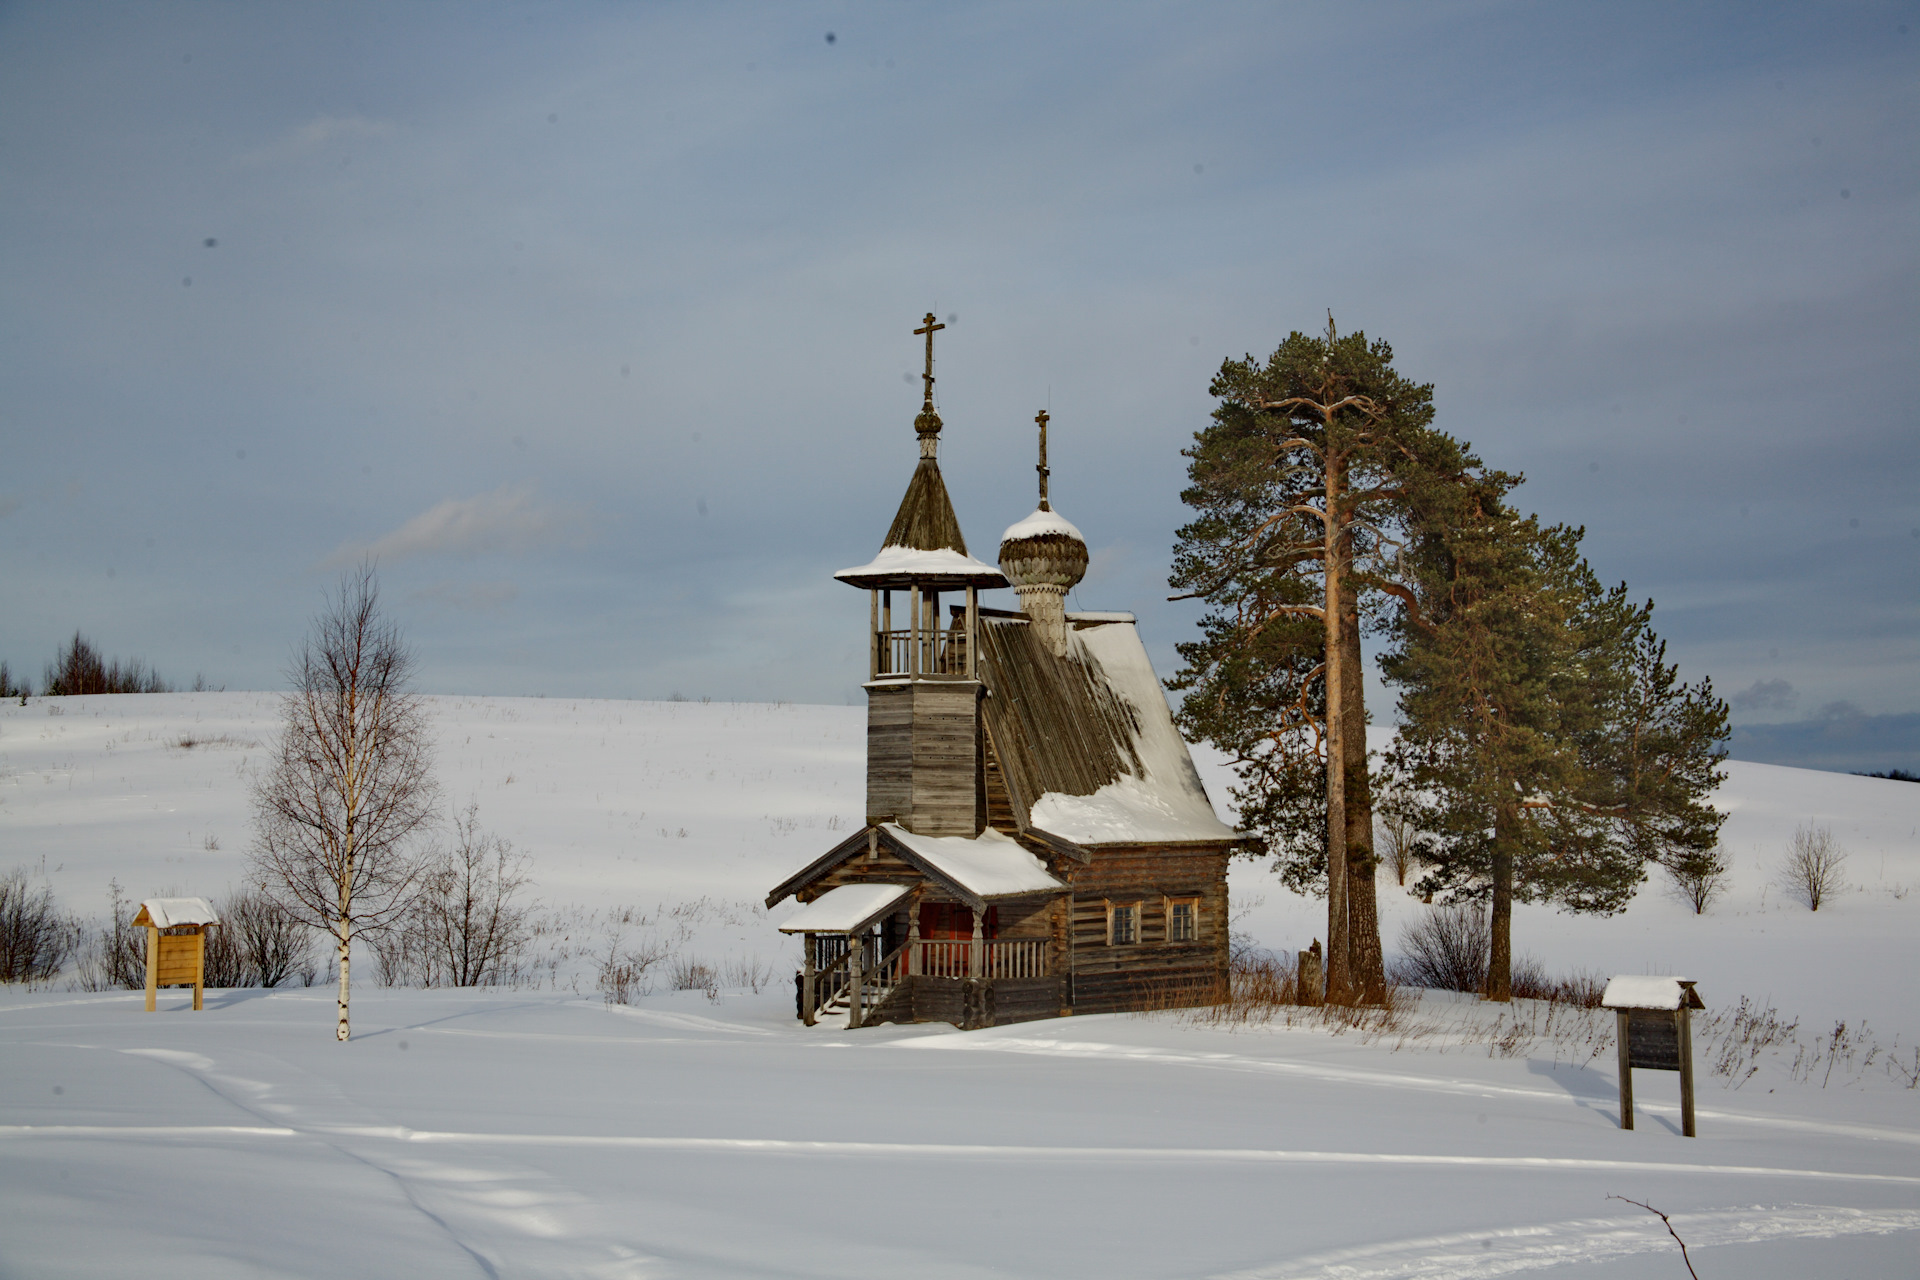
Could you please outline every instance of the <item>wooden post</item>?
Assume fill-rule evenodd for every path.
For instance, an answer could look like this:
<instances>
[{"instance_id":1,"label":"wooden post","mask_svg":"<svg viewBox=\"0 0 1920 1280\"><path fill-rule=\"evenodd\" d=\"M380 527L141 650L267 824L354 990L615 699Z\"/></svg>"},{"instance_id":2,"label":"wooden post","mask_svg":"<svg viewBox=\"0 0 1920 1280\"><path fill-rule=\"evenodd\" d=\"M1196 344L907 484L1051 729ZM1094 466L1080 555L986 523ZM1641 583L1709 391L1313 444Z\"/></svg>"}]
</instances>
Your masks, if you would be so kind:
<instances>
[{"instance_id":1,"label":"wooden post","mask_svg":"<svg viewBox=\"0 0 1920 1280\"><path fill-rule=\"evenodd\" d=\"M965 626L966 660L965 673L968 679L977 678L978 613L978 586L970 583L967 588L966 603L966 622Z\"/></svg>"},{"instance_id":2,"label":"wooden post","mask_svg":"<svg viewBox=\"0 0 1920 1280\"><path fill-rule=\"evenodd\" d=\"M150 924L147 928L147 962L146 969L145 1010L151 1012L156 1011L157 985L159 962L159 942L160 932L158 928Z\"/></svg>"},{"instance_id":3,"label":"wooden post","mask_svg":"<svg viewBox=\"0 0 1920 1280\"><path fill-rule=\"evenodd\" d=\"M1693 1076L1690 1037L1690 1011L1684 1002L1675 1012L1676 1030L1678 1042L1683 1136L1696 1137L1695 1126Z\"/></svg>"},{"instance_id":4,"label":"wooden post","mask_svg":"<svg viewBox=\"0 0 1920 1280\"><path fill-rule=\"evenodd\" d=\"M195 954L193 997L193 1009L200 1012L203 1008L206 926L202 926L194 930Z\"/></svg>"},{"instance_id":5,"label":"wooden post","mask_svg":"<svg viewBox=\"0 0 1920 1280\"><path fill-rule=\"evenodd\" d=\"M891 589L882 589L881 629L884 637L882 643L885 647L882 665L890 673L892 672L893 658L892 644Z\"/></svg>"},{"instance_id":6,"label":"wooden post","mask_svg":"<svg viewBox=\"0 0 1920 1280\"><path fill-rule=\"evenodd\" d=\"M920 673L920 644L922 592L918 585L910 587L909 649L908 674L915 677Z\"/></svg>"},{"instance_id":7,"label":"wooden post","mask_svg":"<svg viewBox=\"0 0 1920 1280\"><path fill-rule=\"evenodd\" d=\"M815 1024L817 1001L816 933L803 933L803 971L802 994L803 1025L811 1026Z\"/></svg>"},{"instance_id":8,"label":"wooden post","mask_svg":"<svg viewBox=\"0 0 1920 1280\"><path fill-rule=\"evenodd\" d=\"M919 976L922 971L918 901L917 897L910 900L908 906L909 921L908 934L908 957L907 972L909 976Z\"/></svg>"},{"instance_id":9,"label":"wooden post","mask_svg":"<svg viewBox=\"0 0 1920 1280\"><path fill-rule=\"evenodd\" d=\"M1624 1131L1634 1129L1630 1035L1630 1012L1623 1008L1616 1012L1617 1023L1619 1092L1620 1096L1621 1127Z\"/></svg>"},{"instance_id":10,"label":"wooden post","mask_svg":"<svg viewBox=\"0 0 1920 1280\"><path fill-rule=\"evenodd\" d=\"M882 637L880 632L879 595L878 589L870 589L870 680L877 678L880 671L880 652Z\"/></svg>"},{"instance_id":11,"label":"wooden post","mask_svg":"<svg viewBox=\"0 0 1920 1280\"><path fill-rule=\"evenodd\" d=\"M1323 989L1324 977L1320 944L1316 938L1313 948L1298 952L1296 976L1296 1002L1304 1006L1318 1006L1324 1003Z\"/></svg>"},{"instance_id":12,"label":"wooden post","mask_svg":"<svg viewBox=\"0 0 1920 1280\"><path fill-rule=\"evenodd\" d=\"M850 933L848 956L849 982L849 1011L848 1024L849 1030L861 1026L864 978L862 964L863 936Z\"/></svg>"},{"instance_id":13,"label":"wooden post","mask_svg":"<svg viewBox=\"0 0 1920 1280\"><path fill-rule=\"evenodd\" d=\"M933 677L941 675L941 593L929 589L922 616L927 624L923 638L927 649L919 669Z\"/></svg>"},{"instance_id":14,"label":"wooden post","mask_svg":"<svg viewBox=\"0 0 1920 1280\"><path fill-rule=\"evenodd\" d=\"M974 978L980 978L984 972L984 946L983 913L976 910L973 914L972 944L970 948L969 967L969 975Z\"/></svg>"}]
</instances>

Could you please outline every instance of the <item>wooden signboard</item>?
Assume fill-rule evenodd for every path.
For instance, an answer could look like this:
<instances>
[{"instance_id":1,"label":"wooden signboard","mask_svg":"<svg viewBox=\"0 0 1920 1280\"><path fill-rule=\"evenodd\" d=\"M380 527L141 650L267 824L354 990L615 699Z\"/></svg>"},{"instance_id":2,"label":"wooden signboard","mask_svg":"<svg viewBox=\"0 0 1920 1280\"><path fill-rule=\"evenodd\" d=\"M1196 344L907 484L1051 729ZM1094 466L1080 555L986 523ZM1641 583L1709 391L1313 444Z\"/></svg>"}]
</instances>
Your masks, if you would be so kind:
<instances>
[{"instance_id":1,"label":"wooden signboard","mask_svg":"<svg viewBox=\"0 0 1920 1280\"><path fill-rule=\"evenodd\" d=\"M1611 979L1601 1005L1615 1010L1622 1130L1634 1129L1632 1069L1675 1071L1680 1079L1683 1136L1696 1137L1690 1027L1690 1011L1704 1006L1690 979L1623 976Z\"/></svg>"},{"instance_id":2,"label":"wooden signboard","mask_svg":"<svg viewBox=\"0 0 1920 1280\"><path fill-rule=\"evenodd\" d=\"M158 987L187 985L193 987L193 1009L203 1009L206 929L219 924L216 914L203 898L168 898L144 901L132 924L147 928L146 1011L155 1011Z\"/></svg>"}]
</instances>

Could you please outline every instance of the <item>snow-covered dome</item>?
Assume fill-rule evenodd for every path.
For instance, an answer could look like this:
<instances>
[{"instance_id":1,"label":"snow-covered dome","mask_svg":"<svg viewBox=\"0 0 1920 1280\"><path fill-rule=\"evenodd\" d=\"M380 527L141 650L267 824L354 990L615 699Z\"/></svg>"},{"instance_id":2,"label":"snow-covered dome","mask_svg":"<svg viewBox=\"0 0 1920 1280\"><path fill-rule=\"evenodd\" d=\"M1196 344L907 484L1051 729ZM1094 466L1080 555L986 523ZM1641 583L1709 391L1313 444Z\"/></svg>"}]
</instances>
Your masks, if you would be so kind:
<instances>
[{"instance_id":1,"label":"snow-covered dome","mask_svg":"<svg viewBox=\"0 0 1920 1280\"><path fill-rule=\"evenodd\" d=\"M1085 575L1090 560L1087 545L1078 528L1043 503L1040 508L1005 531L999 549L999 562L1003 573L1012 586L1054 586L1063 591L1076 585Z\"/></svg>"}]
</instances>

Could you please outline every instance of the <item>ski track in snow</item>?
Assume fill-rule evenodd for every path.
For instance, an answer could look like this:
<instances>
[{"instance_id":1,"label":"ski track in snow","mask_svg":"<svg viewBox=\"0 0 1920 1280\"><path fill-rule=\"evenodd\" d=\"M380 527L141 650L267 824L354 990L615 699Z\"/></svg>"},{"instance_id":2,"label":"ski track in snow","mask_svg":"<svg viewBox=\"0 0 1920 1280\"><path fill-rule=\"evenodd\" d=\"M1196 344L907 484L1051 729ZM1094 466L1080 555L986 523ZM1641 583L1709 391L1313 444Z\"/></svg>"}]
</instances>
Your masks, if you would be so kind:
<instances>
[{"instance_id":1,"label":"ski track in snow","mask_svg":"<svg viewBox=\"0 0 1920 1280\"><path fill-rule=\"evenodd\" d=\"M1481 1097L1515 1097L1563 1103L1569 1098L1567 1092L1454 1078L1383 1072L1357 1068L1268 1059L1217 1052L1178 1053L1158 1048L1030 1037L1001 1037L989 1034L930 1037L896 1042L887 1047L1064 1056L1279 1074L1334 1082ZM1885 1141L1920 1144L1920 1131L1695 1108L1697 1118ZM1635 1112L1680 1115L1679 1106L1635 1100Z\"/></svg>"},{"instance_id":2,"label":"ski track in snow","mask_svg":"<svg viewBox=\"0 0 1920 1280\"><path fill-rule=\"evenodd\" d=\"M1213 1274L1208 1280L1480 1280L1573 1263L1599 1262L1644 1253L1680 1253L1666 1227L1649 1213L1634 1217L1583 1219L1394 1241L1322 1253L1269 1266ZM1756 1206L1746 1208L1670 1214L1672 1223L1690 1250L1791 1239L1818 1239L1920 1230L1920 1210L1865 1210L1818 1205Z\"/></svg>"},{"instance_id":3,"label":"ski track in snow","mask_svg":"<svg viewBox=\"0 0 1920 1280\"><path fill-rule=\"evenodd\" d=\"M1591 1158L1225 1148L1033 1146L993 1144L914 1143L760 1138L722 1138L413 1130L403 1125L327 1123L288 1127L250 1126L0 1126L0 1136L24 1137L117 1135L178 1137L192 1135L308 1136L434 1145L571 1147L693 1152L949 1160L954 1159L1165 1163L1171 1161L1256 1164L1405 1166L1447 1168L1502 1168L1541 1172L1609 1172L1730 1176L1920 1185L1920 1176L1820 1169ZM155 1056L175 1051L129 1050Z\"/></svg>"},{"instance_id":4,"label":"ski track in snow","mask_svg":"<svg viewBox=\"0 0 1920 1280\"><path fill-rule=\"evenodd\" d=\"M199 1054L170 1049L136 1048L119 1051L161 1063L190 1075L225 1102L260 1119L277 1121L295 1136L315 1139L393 1181L416 1209L436 1224L487 1276L642 1277L654 1270L653 1261L601 1232L596 1206L547 1175L488 1154L456 1163L429 1159L367 1140L405 1137L405 1127L381 1123L341 1123L339 1119L363 1110L331 1085L266 1054L251 1054L257 1061L237 1070ZM208 1134L250 1132L242 1126L209 1126ZM184 1136L177 1125L165 1137Z\"/></svg>"}]
</instances>

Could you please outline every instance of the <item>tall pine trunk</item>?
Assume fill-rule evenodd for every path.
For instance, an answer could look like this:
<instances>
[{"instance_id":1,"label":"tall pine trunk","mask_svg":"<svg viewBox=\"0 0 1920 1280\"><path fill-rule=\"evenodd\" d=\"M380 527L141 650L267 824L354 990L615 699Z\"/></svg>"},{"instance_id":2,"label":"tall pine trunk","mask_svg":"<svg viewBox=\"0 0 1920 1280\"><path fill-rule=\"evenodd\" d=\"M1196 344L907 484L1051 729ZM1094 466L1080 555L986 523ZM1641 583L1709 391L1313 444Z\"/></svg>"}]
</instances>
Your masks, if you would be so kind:
<instances>
[{"instance_id":1,"label":"tall pine trunk","mask_svg":"<svg viewBox=\"0 0 1920 1280\"><path fill-rule=\"evenodd\" d=\"M1496 813L1494 840L1491 857L1492 900L1489 960L1484 996L1488 1001L1507 1002L1511 1000L1511 927L1514 881L1514 861L1510 845L1519 818L1504 806Z\"/></svg>"},{"instance_id":2,"label":"tall pine trunk","mask_svg":"<svg viewBox=\"0 0 1920 1280\"><path fill-rule=\"evenodd\" d=\"M1375 1005L1384 1002L1386 986L1376 898L1376 866L1367 749L1362 656L1357 609L1348 614L1343 632L1343 648L1348 679L1343 686L1344 753L1348 912L1351 980L1362 1004Z\"/></svg>"},{"instance_id":3,"label":"tall pine trunk","mask_svg":"<svg viewBox=\"0 0 1920 1280\"><path fill-rule=\"evenodd\" d=\"M1325 456L1325 541L1323 619L1325 631L1324 662L1326 737L1326 822L1328 894L1327 1004L1350 1005L1354 998L1350 926L1345 753L1346 658L1342 552L1347 543L1341 521L1342 462L1330 438Z\"/></svg>"}]
</instances>

